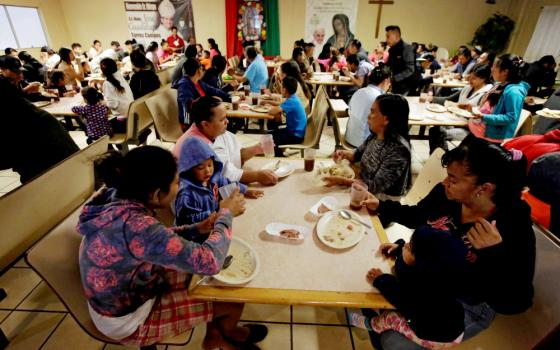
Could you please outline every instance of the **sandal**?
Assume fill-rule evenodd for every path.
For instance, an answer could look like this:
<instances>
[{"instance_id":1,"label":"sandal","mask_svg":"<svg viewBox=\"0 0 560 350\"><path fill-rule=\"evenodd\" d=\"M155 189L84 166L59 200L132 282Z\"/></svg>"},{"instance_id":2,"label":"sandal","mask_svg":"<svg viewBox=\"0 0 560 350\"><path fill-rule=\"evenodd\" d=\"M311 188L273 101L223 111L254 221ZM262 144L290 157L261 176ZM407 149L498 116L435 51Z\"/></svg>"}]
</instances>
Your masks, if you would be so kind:
<instances>
[{"instance_id":1,"label":"sandal","mask_svg":"<svg viewBox=\"0 0 560 350\"><path fill-rule=\"evenodd\" d=\"M265 339L268 333L268 329L266 326L259 324L246 324L242 326L249 329L249 334L244 341L236 341L230 338L226 338L227 341L243 350L257 350L260 348L253 344L258 343Z\"/></svg>"}]
</instances>

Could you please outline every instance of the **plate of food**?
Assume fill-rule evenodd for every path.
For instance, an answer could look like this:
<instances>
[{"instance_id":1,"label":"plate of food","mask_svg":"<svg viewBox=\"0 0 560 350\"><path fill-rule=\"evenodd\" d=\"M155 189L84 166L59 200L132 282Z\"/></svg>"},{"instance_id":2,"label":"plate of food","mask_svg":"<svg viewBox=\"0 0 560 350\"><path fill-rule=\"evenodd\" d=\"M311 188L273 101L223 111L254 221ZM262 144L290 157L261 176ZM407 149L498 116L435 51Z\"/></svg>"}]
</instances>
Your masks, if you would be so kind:
<instances>
[{"instance_id":1,"label":"plate of food","mask_svg":"<svg viewBox=\"0 0 560 350\"><path fill-rule=\"evenodd\" d=\"M292 174L295 170L291 163L286 161L279 160L268 163L261 168L261 170L271 170L280 178L286 177Z\"/></svg>"},{"instance_id":2,"label":"plate of food","mask_svg":"<svg viewBox=\"0 0 560 350\"><path fill-rule=\"evenodd\" d=\"M227 110L231 110L232 108L232 103L227 102L223 102L224 108Z\"/></svg>"},{"instance_id":3,"label":"plate of food","mask_svg":"<svg viewBox=\"0 0 560 350\"><path fill-rule=\"evenodd\" d=\"M275 99L270 95L266 94L264 94L260 96L260 99L262 100L266 100L270 101Z\"/></svg>"},{"instance_id":4,"label":"plate of food","mask_svg":"<svg viewBox=\"0 0 560 350\"><path fill-rule=\"evenodd\" d=\"M326 196L326 197L321 198L318 202L311 207L309 211L314 215L317 216L321 216L328 212L332 211L336 209L337 209L339 202L335 197L330 196Z\"/></svg>"},{"instance_id":5,"label":"plate of food","mask_svg":"<svg viewBox=\"0 0 560 350\"><path fill-rule=\"evenodd\" d=\"M227 254L233 256L231 263L227 268L222 270L219 274L213 276L213 278L220 282L232 285L239 285L247 283L253 279L258 274L259 268L259 260L254 249L245 242L238 238L233 237Z\"/></svg>"},{"instance_id":6,"label":"plate of food","mask_svg":"<svg viewBox=\"0 0 560 350\"><path fill-rule=\"evenodd\" d=\"M38 102L33 102L33 106L34 105L39 108L41 108L49 105L52 103L49 101L36 101Z\"/></svg>"},{"instance_id":7,"label":"plate of food","mask_svg":"<svg viewBox=\"0 0 560 350\"><path fill-rule=\"evenodd\" d=\"M335 164L331 166L317 168L316 173L317 177L330 176L340 176L345 177L351 179L355 179L355 173L353 169L352 169L348 160L343 160L339 163Z\"/></svg>"},{"instance_id":8,"label":"plate of food","mask_svg":"<svg viewBox=\"0 0 560 350\"><path fill-rule=\"evenodd\" d=\"M265 230L269 235L282 238L288 240L297 240L301 241L305 239L305 237L310 235L310 230L306 227L281 223L271 223L266 226Z\"/></svg>"},{"instance_id":9,"label":"plate of food","mask_svg":"<svg viewBox=\"0 0 560 350\"><path fill-rule=\"evenodd\" d=\"M428 104L426 107L427 110L436 113L443 113L447 111L447 108L444 106L439 104L431 103L432 104Z\"/></svg>"},{"instance_id":10,"label":"plate of food","mask_svg":"<svg viewBox=\"0 0 560 350\"><path fill-rule=\"evenodd\" d=\"M359 243L365 234L365 227L352 220L345 219L339 215L340 210L336 210L325 213L318 222L316 229L317 235L320 241L327 246L336 249L347 249ZM354 212L348 211L355 220L361 220L360 216Z\"/></svg>"},{"instance_id":11,"label":"plate of food","mask_svg":"<svg viewBox=\"0 0 560 350\"><path fill-rule=\"evenodd\" d=\"M338 79L340 79L340 81L346 82L350 82L351 80L351 78L350 77L342 76Z\"/></svg>"},{"instance_id":12,"label":"plate of food","mask_svg":"<svg viewBox=\"0 0 560 350\"><path fill-rule=\"evenodd\" d=\"M448 111L454 114L464 118L471 118L473 117L472 113L466 110L456 107L448 107Z\"/></svg>"},{"instance_id":13,"label":"plate of food","mask_svg":"<svg viewBox=\"0 0 560 350\"><path fill-rule=\"evenodd\" d=\"M250 109L255 112L262 113L268 113L270 109L270 107L268 106L256 105L252 105Z\"/></svg>"},{"instance_id":14,"label":"plate of food","mask_svg":"<svg viewBox=\"0 0 560 350\"><path fill-rule=\"evenodd\" d=\"M551 118L560 118L560 110L553 110L546 108L543 109L536 112L537 115L546 117Z\"/></svg>"},{"instance_id":15,"label":"plate of food","mask_svg":"<svg viewBox=\"0 0 560 350\"><path fill-rule=\"evenodd\" d=\"M239 109L242 110L250 110L252 109L250 105L246 103L240 103L239 105Z\"/></svg>"}]
</instances>

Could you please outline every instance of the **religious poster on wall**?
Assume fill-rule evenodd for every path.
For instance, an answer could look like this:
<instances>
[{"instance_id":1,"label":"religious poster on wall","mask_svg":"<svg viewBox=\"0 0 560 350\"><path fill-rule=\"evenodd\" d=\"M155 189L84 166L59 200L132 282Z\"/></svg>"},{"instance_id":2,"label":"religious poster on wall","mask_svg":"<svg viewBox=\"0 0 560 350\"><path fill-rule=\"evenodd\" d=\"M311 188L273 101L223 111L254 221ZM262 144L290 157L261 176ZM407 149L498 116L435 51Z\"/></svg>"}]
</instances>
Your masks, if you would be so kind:
<instances>
[{"instance_id":1,"label":"religious poster on wall","mask_svg":"<svg viewBox=\"0 0 560 350\"><path fill-rule=\"evenodd\" d=\"M172 33L172 27L177 27L178 35L187 41L190 36L195 37L194 23L192 5L192 0L136 0L134 1L124 1L125 9L128 21L128 25L131 37L146 45L153 41L159 42L163 39L167 39Z\"/></svg>"},{"instance_id":2,"label":"religious poster on wall","mask_svg":"<svg viewBox=\"0 0 560 350\"><path fill-rule=\"evenodd\" d=\"M262 42L266 40L267 32L267 26L264 20L264 9L262 1L258 0L238 0L238 6L237 39L242 42L247 41L255 41Z\"/></svg>"},{"instance_id":3,"label":"religious poster on wall","mask_svg":"<svg viewBox=\"0 0 560 350\"><path fill-rule=\"evenodd\" d=\"M358 5L358 0L307 0L305 27L305 40L315 44L315 56L318 56L322 50L324 45L328 42L332 47L341 48L346 48L350 41L354 39Z\"/></svg>"}]
</instances>

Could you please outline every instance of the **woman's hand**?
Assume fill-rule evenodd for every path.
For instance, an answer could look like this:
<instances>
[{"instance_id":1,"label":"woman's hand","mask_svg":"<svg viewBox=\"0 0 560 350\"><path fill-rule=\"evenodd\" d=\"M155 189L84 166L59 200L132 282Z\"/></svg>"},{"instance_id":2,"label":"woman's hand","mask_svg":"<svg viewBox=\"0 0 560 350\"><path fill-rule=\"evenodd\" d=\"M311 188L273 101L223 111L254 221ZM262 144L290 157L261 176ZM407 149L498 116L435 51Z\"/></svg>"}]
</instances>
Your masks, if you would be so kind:
<instances>
[{"instance_id":1,"label":"woman's hand","mask_svg":"<svg viewBox=\"0 0 560 350\"><path fill-rule=\"evenodd\" d=\"M367 199L363 200L361 203L362 206L366 206L369 210L376 211L379 206L380 202L374 195L368 192L368 196Z\"/></svg>"},{"instance_id":2,"label":"woman's hand","mask_svg":"<svg viewBox=\"0 0 560 350\"><path fill-rule=\"evenodd\" d=\"M467 237L475 249L482 249L494 246L502 242L502 238L500 234L495 225L495 221L489 223L485 218L480 218L468 232Z\"/></svg>"},{"instance_id":3,"label":"woman's hand","mask_svg":"<svg viewBox=\"0 0 560 350\"><path fill-rule=\"evenodd\" d=\"M378 268L373 268L369 270L366 276L366 278L369 284L372 284L376 278L382 275L384 273Z\"/></svg>"},{"instance_id":4,"label":"woman's hand","mask_svg":"<svg viewBox=\"0 0 560 350\"><path fill-rule=\"evenodd\" d=\"M206 234L210 233L213 229L215 224L216 219L218 218L218 214L216 213L212 213L208 218L196 224L196 226L200 234Z\"/></svg>"},{"instance_id":5,"label":"woman's hand","mask_svg":"<svg viewBox=\"0 0 560 350\"><path fill-rule=\"evenodd\" d=\"M398 250L399 245L394 243L382 243L379 248L379 250L382 256L384 256L386 258L390 258L395 256L394 253L397 248Z\"/></svg>"},{"instance_id":6,"label":"woman's hand","mask_svg":"<svg viewBox=\"0 0 560 350\"><path fill-rule=\"evenodd\" d=\"M242 214L245 210L245 200L243 195L239 193L239 188L236 188L231 195L227 198L222 200L219 205L220 209L228 209L231 211L232 215L237 216Z\"/></svg>"},{"instance_id":7,"label":"woman's hand","mask_svg":"<svg viewBox=\"0 0 560 350\"><path fill-rule=\"evenodd\" d=\"M337 150L333 155L333 161L336 163L340 162L342 160L346 159L353 163L354 159L354 155L352 151Z\"/></svg>"},{"instance_id":8,"label":"woman's hand","mask_svg":"<svg viewBox=\"0 0 560 350\"><path fill-rule=\"evenodd\" d=\"M326 187L331 187L340 185L341 186L350 186L352 182L352 180L339 176L326 176L322 178L322 181L324 181Z\"/></svg>"},{"instance_id":9,"label":"woman's hand","mask_svg":"<svg viewBox=\"0 0 560 350\"><path fill-rule=\"evenodd\" d=\"M245 198L256 199L262 197L264 194L264 192L260 190L250 190L248 189L245 193Z\"/></svg>"}]
</instances>

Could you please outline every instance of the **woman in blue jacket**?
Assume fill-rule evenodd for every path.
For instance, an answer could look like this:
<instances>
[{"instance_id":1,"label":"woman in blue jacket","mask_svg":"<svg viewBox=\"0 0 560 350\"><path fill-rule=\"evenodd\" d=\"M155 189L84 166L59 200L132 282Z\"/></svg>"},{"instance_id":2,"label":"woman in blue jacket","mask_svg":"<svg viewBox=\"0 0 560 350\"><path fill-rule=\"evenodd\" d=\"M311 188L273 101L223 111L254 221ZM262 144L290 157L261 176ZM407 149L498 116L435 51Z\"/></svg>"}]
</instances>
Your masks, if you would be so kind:
<instances>
[{"instance_id":1,"label":"woman in blue jacket","mask_svg":"<svg viewBox=\"0 0 560 350\"><path fill-rule=\"evenodd\" d=\"M517 55L506 54L499 57L494 63L492 70L492 76L495 81L499 83L494 89L489 92L486 103L482 101L483 106L479 114L475 114L476 118L481 120L485 128L484 134L477 135L495 141L501 141L505 139L514 137L515 131L517 127L525 98L530 85L523 81L520 74L520 68L522 61ZM494 106L491 110L487 106ZM471 131L475 133L471 127Z\"/></svg>"},{"instance_id":2,"label":"woman in blue jacket","mask_svg":"<svg viewBox=\"0 0 560 350\"><path fill-rule=\"evenodd\" d=\"M183 130L187 130L190 123L189 111L193 100L195 100L202 96L215 96L226 102L231 102L230 96L225 92L219 89L213 87L205 83L201 80L204 72L198 60L194 58L188 58L183 65L183 70L184 76L176 82L172 84L172 88L177 89L177 99L179 115L178 118Z\"/></svg>"}]
</instances>

